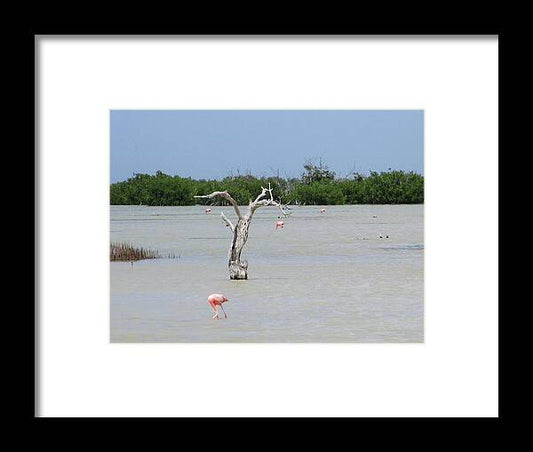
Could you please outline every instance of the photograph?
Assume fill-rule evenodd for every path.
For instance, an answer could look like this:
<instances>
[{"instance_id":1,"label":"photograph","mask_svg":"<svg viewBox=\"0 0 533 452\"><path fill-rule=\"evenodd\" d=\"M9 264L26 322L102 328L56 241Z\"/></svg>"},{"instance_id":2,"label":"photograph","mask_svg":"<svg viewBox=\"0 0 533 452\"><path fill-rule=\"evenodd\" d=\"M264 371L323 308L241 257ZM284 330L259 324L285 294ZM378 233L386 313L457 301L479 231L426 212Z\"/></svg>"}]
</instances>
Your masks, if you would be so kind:
<instances>
[{"instance_id":1,"label":"photograph","mask_svg":"<svg viewBox=\"0 0 533 452\"><path fill-rule=\"evenodd\" d=\"M109 233L110 241L110 343L424 343L424 110L138 110L118 109L109 111L110 131Z\"/></svg>"}]
</instances>

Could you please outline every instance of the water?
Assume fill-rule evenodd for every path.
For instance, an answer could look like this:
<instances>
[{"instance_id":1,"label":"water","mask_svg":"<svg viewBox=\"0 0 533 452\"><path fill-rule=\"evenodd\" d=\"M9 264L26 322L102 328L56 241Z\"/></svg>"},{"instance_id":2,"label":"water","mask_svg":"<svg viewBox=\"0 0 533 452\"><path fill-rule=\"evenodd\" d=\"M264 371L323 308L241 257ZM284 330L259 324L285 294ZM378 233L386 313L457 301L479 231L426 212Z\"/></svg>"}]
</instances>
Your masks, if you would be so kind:
<instances>
[{"instance_id":1,"label":"water","mask_svg":"<svg viewBox=\"0 0 533 452\"><path fill-rule=\"evenodd\" d=\"M233 236L219 215L222 211L235 223L232 207L214 207L208 215L201 206L179 207L111 206L111 241L125 242L175 255L175 258L138 261L132 265L128 262L111 262L110 339L114 342L424 342L423 266L424 262L423 227L423 205L393 205L377 206L359 205L355 206L326 206L326 213L320 213L321 206L293 207L283 229L274 229L280 211L273 207L261 208L254 215L242 257L249 261L249 279L245 281L229 281L226 256ZM230 300L223 305L229 319L212 320L213 313L206 296L216 292L225 294Z\"/></svg>"}]
</instances>

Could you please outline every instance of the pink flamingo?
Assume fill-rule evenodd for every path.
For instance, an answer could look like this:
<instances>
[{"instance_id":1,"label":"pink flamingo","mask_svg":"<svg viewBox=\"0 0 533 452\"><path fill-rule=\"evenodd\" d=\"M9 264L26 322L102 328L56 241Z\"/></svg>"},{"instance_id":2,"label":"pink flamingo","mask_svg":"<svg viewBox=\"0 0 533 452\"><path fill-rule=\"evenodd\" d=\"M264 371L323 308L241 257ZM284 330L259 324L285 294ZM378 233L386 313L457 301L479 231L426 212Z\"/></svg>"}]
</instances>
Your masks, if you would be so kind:
<instances>
[{"instance_id":1,"label":"pink flamingo","mask_svg":"<svg viewBox=\"0 0 533 452\"><path fill-rule=\"evenodd\" d=\"M215 314L212 319L218 319L218 311L217 306L221 306L220 307L224 313L225 318L227 319L227 315L224 310L222 304L227 301L228 301L228 298L221 294L216 293L208 296L208 301L215 313Z\"/></svg>"},{"instance_id":2,"label":"pink flamingo","mask_svg":"<svg viewBox=\"0 0 533 452\"><path fill-rule=\"evenodd\" d=\"M283 228L284 226L284 222L282 221L278 221L277 220L275 229L277 230L279 228Z\"/></svg>"}]
</instances>

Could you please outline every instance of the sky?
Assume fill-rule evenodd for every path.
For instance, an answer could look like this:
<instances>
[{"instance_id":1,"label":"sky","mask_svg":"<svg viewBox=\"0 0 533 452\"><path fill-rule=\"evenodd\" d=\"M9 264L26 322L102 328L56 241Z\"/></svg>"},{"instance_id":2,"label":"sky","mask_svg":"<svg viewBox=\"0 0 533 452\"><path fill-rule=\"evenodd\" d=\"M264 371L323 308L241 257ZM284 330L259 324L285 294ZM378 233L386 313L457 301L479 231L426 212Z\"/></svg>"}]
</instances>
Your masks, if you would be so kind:
<instances>
[{"instance_id":1,"label":"sky","mask_svg":"<svg viewBox=\"0 0 533 452\"><path fill-rule=\"evenodd\" d=\"M344 177L353 171L368 175L370 171L404 170L423 174L423 130L424 114L422 110L111 110L111 127L111 183L125 180L137 173L154 174L159 170L172 176L191 177L195 179L221 179L229 175L250 174L260 176L300 177L306 162L323 163L339 177Z\"/></svg>"}]
</instances>

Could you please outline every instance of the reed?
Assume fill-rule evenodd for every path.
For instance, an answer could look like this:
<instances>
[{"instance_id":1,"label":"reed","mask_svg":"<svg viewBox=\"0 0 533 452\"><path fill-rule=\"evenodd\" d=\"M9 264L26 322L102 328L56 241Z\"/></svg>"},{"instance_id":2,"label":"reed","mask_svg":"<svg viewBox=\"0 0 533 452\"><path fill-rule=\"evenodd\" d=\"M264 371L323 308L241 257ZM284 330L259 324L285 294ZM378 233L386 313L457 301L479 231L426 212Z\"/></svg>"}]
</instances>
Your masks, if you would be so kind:
<instances>
[{"instance_id":1,"label":"reed","mask_svg":"<svg viewBox=\"0 0 533 452\"><path fill-rule=\"evenodd\" d=\"M177 258L174 254L163 255L157 251L141 247L135 247L128 243L110 243L110 261L134 261L147 259L168 258Z\"/></svg>"}]
</instances>

